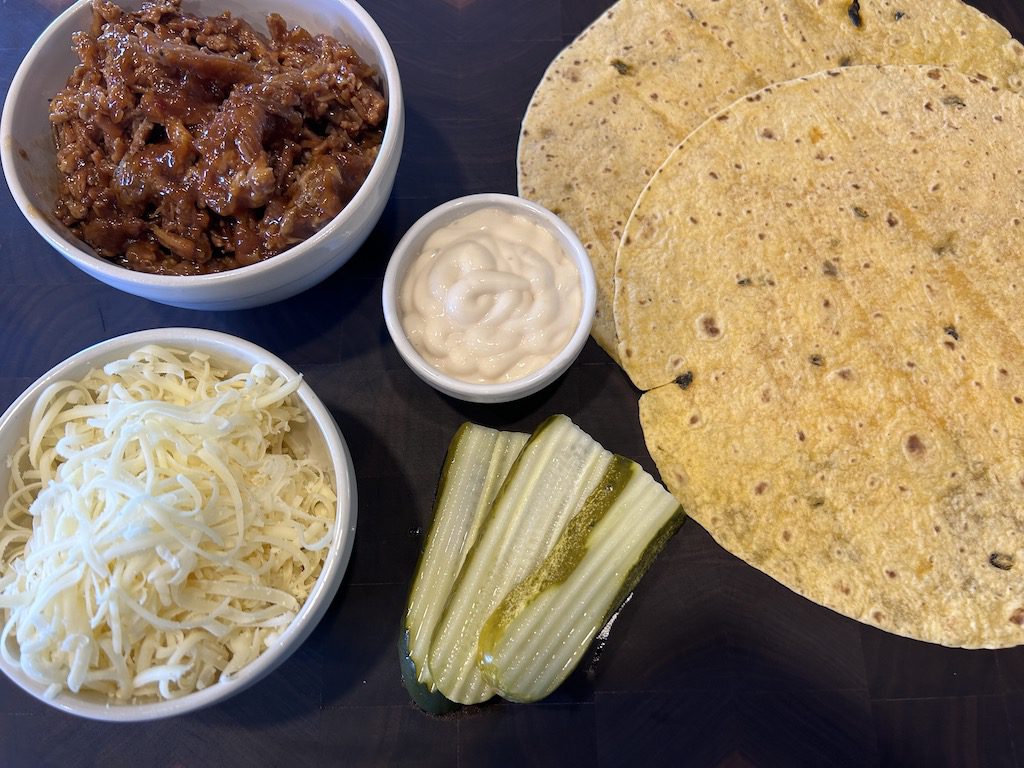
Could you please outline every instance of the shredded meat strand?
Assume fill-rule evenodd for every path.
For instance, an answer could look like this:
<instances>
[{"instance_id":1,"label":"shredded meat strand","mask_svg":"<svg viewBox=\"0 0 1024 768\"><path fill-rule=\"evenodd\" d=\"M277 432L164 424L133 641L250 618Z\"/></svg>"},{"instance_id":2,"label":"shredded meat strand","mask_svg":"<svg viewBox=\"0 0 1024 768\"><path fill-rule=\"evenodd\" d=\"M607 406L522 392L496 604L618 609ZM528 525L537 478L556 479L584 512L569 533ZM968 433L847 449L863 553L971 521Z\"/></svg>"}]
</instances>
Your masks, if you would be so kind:
<instances>
[{"instance_id":1,"label":"shredded meat strand","mask_svg":"<svg viewBox=\"0 0 1024 768\"><path fill-rule=\"evenodd\" d=\"M208 19L181 12L181 0L153 0L131 14L108 0L94 0L91 29L74 34L72 44L80 63L49 107L61 177L56 216L103 258L133 270L163 274L204 274L260 262L308 238L340 212L364 182L379 151L388 107L374 72L347 44L291 26L277 13L267 17L268 36L227 13Z\"/></svg>"}]
</instances>

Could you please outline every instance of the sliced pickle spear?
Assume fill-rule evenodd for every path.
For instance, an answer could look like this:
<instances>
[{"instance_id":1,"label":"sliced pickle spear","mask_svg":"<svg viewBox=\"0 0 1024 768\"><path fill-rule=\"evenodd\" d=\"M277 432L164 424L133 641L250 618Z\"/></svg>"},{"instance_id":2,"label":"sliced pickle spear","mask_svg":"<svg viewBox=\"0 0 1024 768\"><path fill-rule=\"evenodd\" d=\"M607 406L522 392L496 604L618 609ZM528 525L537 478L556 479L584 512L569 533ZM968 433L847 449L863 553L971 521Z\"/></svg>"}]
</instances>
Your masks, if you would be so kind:
<instances>
[{"instance_id":1,"label":"sliced pickle spear","mask_svg":"<svg viewBox=\"0 0 1024 768\"><path fill-rule=\"evenodd\" d=\"M479 703L493 696L495 690L485 681L478 666L479 631L506 594L543 563L569 523L605 477L613 456L561 414L545 421L535 432L521 452L484 521L476 541L467 556L431 642L428 667L435 686L450 700L465 704Z\"/></svg>"},{"instance_id":2,"label":"sliced pickle spear","mask_svg":"<svg viewBox=\"0 0 1024 768\"><path fill-rule=\"evenodd\" d=\"M538 701L552 693L574 669L595 636L631 592L660 551L686 517L678 502L636 463L616 455L600 486L592 493L581 511L573 518L543 564L507 594L483 626L479 639L479 663L484 679L505 699L522 702Z\"/></svg>"},{"instance_id":3,"label":"sliced pickle spear","mask_svg":"<svg viewBox=\"0 0 1024 768\"><path fill-rule=\"evenodd\" d=\"M430 640L455 580L500 487L529 436L523 433L503 432L466 422L458 431L450 443L435 500L433 519L414 578L399 640L399 651L403 681L414 701L424 710L439 714L454 708L455 704L436 691L427 662Z\"/></svg>"}]
</instances>

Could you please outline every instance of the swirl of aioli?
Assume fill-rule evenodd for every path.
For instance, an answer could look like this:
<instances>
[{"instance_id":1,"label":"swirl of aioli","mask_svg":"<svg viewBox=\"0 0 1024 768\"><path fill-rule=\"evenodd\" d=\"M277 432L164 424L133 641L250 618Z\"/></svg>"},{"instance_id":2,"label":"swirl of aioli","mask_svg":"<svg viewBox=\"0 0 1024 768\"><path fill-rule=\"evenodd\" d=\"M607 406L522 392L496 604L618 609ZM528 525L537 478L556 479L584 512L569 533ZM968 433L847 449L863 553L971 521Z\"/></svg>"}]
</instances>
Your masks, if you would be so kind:
<instances>
[{"instance_id":1,"label":"swirl of aioli","mask_svg":"<svg viewBox=\"0 0 1024 768\"><path fill-rule=\"evenodd\" d=\"M475 211L430 235L402 283L399 299L402 326L412 345L431 365L448 374L472 383L495 383L516 380L544 366L570 341L582 313L582 289L578 270L551 233L525 218L494 207Z\"/></svg>"}]
</instances>

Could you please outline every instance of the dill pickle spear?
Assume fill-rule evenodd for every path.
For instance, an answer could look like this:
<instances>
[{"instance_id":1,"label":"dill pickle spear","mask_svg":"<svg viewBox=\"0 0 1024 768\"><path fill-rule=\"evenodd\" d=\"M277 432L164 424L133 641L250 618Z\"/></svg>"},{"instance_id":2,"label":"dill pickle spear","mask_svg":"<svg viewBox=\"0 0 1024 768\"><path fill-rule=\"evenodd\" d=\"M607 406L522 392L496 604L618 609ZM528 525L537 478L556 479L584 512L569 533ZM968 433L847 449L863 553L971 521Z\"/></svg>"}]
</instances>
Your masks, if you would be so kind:
<instances>
[{"instance_id":1,"label":"dill pickle spear","mask_svg":"<svg viewBox=\"0 0 1024 768\"><path fill-rule=\"evenodd\" d=\"M403 681L415 703L426 711L439 714L456 706L436 691L427 663L430 640L458 573L497 492L529 436L523 433L503 432L466 422L458 431L450 443L435 498L433 521L414 577L399 639L399 654Z\"/></svg>"},{"instance_id":2,"label":"dill pickle spear","mask_svg":"<svg viewBox=\"0 0 1024 768\"><path fill-rule=\"evenodd\" d=\"M571 518L578 513L606 473L613 456L564 416L554 416L538 427L518 457L482 525L477 540L467 556L431 642L428 666L435 686L450 700L465 704L478 703L492 697L495 690L484 679L478 666L479 631L506 594L544 562Z\"/></svg>"},{"instance_id":3,"label":"dill pickle spear","mask_svg":"<svg viewBox=\"0 0 1024 768\"><path fill-rule=\"evenodd\" d=\"M539 701L555 690L574 669L595 636L631 592L663 546L686 518L678 502L636 463L616 455L603 480L568 526L544 562L526 579L508 593L481 628L479 640L480 669L485 681L507 700L523 702Z\"/></svg>"}]
</instances>

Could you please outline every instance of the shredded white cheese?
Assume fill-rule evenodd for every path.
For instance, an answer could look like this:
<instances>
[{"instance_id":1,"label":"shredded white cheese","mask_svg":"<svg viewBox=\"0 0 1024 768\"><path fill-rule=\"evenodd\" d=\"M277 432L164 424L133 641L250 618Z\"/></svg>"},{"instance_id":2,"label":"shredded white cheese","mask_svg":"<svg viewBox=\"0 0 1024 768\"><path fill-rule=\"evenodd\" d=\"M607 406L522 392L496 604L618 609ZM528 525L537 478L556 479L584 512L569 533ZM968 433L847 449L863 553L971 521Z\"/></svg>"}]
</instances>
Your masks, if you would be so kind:
<instances>
[{"instance_id":1,"label":"shredded white cheese","mask_svg":"<svg viewBox=\"0 0 1024 768\"><path fill-rule=\"evenodd\" d=\"M306 456L291 428L306 419L292 396L301 379L287 380L262 364L234 377L212 368L206 355L149 346L87 375L84 380L56 382L43 393L33 411L28 435L8 460L11 471L8 498L0 517L0 653L54 695L64 689L97 691L121 702L175 698L229 678L258 656L294 618L318 576L332 536L337 501L329 471Z\"/></svg>"}]
</instances>

